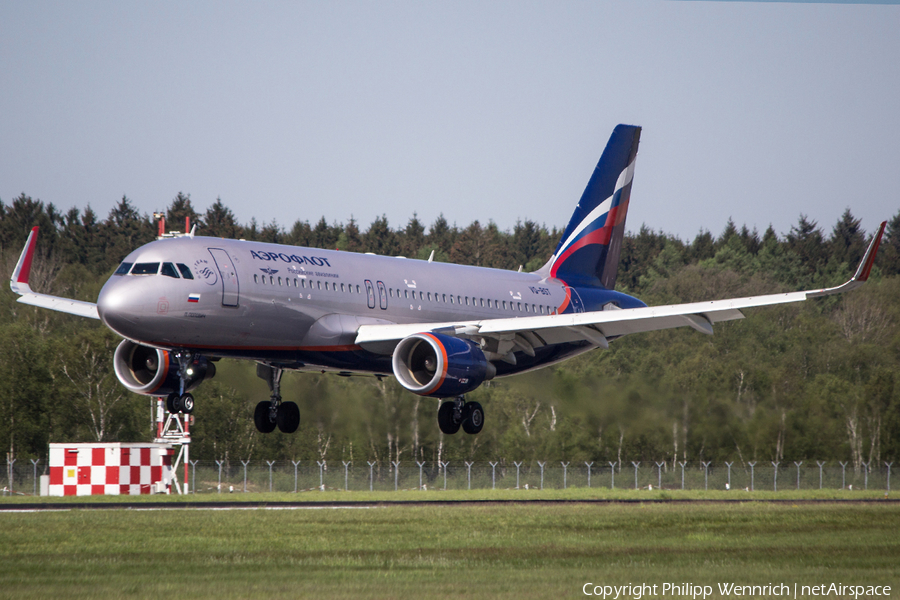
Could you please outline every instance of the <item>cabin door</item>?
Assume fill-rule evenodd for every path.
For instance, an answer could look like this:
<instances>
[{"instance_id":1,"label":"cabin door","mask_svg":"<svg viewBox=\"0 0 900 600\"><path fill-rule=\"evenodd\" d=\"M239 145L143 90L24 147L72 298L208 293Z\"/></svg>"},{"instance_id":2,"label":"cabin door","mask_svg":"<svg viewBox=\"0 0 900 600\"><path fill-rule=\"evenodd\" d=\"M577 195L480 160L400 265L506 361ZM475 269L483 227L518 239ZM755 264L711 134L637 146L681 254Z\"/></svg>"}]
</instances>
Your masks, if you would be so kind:
<instances>
[{"instance_id":1,"label":"cabin door","mask_svg":"<svg viewBox=\"0 0 900 600\"><path fill-rule=\"evenodd\" d=\"M225 306L237 307L239 300L239 285L236 270L230 257L224 249L208 248L214 260L219 272L223 286L222 305Z\"/></svg>"}]
</instances>

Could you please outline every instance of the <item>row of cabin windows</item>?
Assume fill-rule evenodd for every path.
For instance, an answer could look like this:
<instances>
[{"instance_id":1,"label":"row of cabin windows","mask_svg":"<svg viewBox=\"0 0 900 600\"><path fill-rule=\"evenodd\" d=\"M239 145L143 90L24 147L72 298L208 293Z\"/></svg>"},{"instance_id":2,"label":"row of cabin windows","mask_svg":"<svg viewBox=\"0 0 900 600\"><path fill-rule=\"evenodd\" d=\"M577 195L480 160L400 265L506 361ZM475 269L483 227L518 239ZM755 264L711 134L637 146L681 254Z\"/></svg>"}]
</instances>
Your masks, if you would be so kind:
<instances>
[{"instance_id":1,"label":"row of cabin windows","mask_svg":"<svg viewBox=\"0 0 900 600\"><path fill-rule=\"evenodd\" d=\"M399 299L438 302L493 309L515 311L533 314L549 315L553 313L552 307L548 306L509 301L504 301L456 295L452 295L410 290L402 290L402 298L400 289L389 288L388 292L391 298ZM348 284L315 280L309 280L302 278L279 277L254 274L254 283L258 284L285 287L283 286L305 289L330 291L346 293L362 293L360 285Z\"/></svg>"},{"instance_id":2,"label":"row of cabin windows","mask_svg":"<svg viewBox=\"0 0 900 600\"><path fill-rule=\"evenodd\" d=\"M346 293L360 293L360 286L356 285L354 291L354 286L351 284L324 282L318 280L314 281L301 278L279 277L254 274L254 283L265 285L294 287L297 288L314 290L339 291Z\"/></svg>"}]
</instances>

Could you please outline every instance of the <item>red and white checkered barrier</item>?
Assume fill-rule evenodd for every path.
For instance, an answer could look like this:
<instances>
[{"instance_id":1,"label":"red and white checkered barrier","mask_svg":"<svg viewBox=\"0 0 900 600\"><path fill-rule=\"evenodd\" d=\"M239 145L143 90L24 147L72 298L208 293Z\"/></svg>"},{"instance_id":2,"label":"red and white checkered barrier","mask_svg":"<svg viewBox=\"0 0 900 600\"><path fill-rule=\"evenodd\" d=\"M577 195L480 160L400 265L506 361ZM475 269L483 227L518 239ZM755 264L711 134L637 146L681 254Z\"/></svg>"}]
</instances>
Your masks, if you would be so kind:
<instances>
[{"instance_id":1,"label":"red and white checkered barrier","mask_svg":"<svg viewBox=\"0 0 900 600\"><path fill-rule=\"evenodd\" d=\"M50 444L49 465L49 496L128 495L166 493L171 485L173 476L172 461L173 450L171 445L156 443L98 443L94 444Z\"/></svg>"}]
</instances>

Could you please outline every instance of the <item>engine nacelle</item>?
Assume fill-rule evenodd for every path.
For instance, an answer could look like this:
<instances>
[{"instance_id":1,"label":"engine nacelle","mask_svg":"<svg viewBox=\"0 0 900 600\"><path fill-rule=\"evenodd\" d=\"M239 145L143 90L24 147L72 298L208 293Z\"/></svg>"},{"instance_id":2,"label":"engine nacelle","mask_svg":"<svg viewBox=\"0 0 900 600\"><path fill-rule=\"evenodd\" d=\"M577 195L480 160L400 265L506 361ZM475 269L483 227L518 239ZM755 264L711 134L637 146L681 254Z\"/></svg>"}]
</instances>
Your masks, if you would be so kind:
<instances>
[{"instance_id":1,"label":"engine nacelle","mask_svg":"<svg viewBox=\"0 0 900 600\"><path fill-rule=\"evenodd\" d=\"M497 370L485 357L481 349L475 344L469 341L437 333L417 333L401 340L394 351L392 361L394 375L403 387L416 394L441 398L459 396L475 389L485 381L493 378Z\"/></svg>"},{"instance_id":2,"label":"engine nacelle","mask_svg":"<svg viewBox=\"0 0 900 600\"><path fill-rule=\"evenodd\" d=\"M117 347L114 357L114 367L117 378L127 388L133 392L146 395L163 396L179 392L179 365L169 352L140 345L125 339ZM203 381L212 378L215 374L215 365L200 355L192 361L188 368L190 374L185 383L185 392L194 389Z\"/></svg>"}]
</instances>

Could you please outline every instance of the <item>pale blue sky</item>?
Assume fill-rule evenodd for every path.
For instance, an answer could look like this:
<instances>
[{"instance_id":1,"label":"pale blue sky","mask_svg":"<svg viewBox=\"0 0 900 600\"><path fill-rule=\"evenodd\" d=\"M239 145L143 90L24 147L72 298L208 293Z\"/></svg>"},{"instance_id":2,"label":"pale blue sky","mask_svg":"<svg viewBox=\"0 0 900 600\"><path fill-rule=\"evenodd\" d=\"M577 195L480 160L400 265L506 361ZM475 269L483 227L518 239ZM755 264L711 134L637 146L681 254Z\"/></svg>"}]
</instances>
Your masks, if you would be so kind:
<instances>
[{"instance_id":1,"label":"pale blue sky","mask_svg":"<svg viewBox=\"0 0 900 600\"><path fill-rule=\"evenodd\" d=\"M642 224L690 239L703 227L719 234L728 218L762 231L771 223L784 234L803 212L829 230L848 206L869 231L900 208L900 5L629 0L622 2L86 2L0 2L0 199L7 203L22 192L65 209L90 205L103 217L124 193L145 213L164 208L179 191L187 192L201 212L219 196L244 223L252 217L288 227L297 219L345 221L352 215L364 230L381 213L400 228L415 211L427 225L440 213L462 226L476 219L509 228L520 218L564 228L614 125L621 122L644 126L627 226L634 231Z\"/></svg>"}]
</instances>

